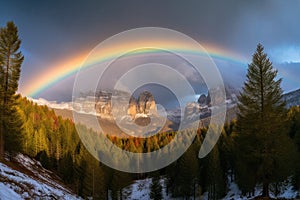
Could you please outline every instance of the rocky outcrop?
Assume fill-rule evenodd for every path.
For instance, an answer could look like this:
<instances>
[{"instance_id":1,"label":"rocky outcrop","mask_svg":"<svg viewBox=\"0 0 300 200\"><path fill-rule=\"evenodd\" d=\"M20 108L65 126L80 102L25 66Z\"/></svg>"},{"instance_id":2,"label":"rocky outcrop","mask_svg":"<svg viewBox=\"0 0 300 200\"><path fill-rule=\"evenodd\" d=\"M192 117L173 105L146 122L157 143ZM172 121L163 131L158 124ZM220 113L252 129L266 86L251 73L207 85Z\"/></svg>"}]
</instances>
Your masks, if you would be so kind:
<instances>
[{"instance_id":1,"label":"rocky outcrop","mask_svg":"<svg viewBox=\"0 0 300 200\"><path fill-rule=\"evenodd\" d=\"M112 94L107 92L100 92L98 98L95 103L95 107L96 113L108 115L112 114L111 113L112 106L111 105L111 100Z\"/></svg>"},{"instance_id":2,"label":"rocky outcrop","mask_svg":"<svg viewBox=\"0 0 300 200\"><path fill-rule=\"evenodd\" d=\"M205 94L204 94L200 95L200 96L198 100L199 105L202 106L207 105L207 98Z\"/></svg>"},{"instance_id":3,"label":"rocky outcrop","mask_svg":"<svg viewBox=\"0 0 300 200\"><path fill-rule=\"evenodd\" d=\"M153 96L150 92L146 91L142 92L139 96L137 100L132 96L130 97L129 104L126 100L126 98L128 102L128 94L123 93L119 92L105 92L101 91L103 92L98 92L97 95L98 95L96 99L95 106L96 113L103 116L111 116L113 108L114 108L114 114L124 114L124 113L128 115L133 119L135 119L137 115L138 116L145 116L158 113L157 112L156 103Z\"/></svg>"},{"instance_id":4,"label":"rocky outcrop","mask_svg":"<svg viewBox=\"0 0 300 200\"><path fill-rule=\"evenodd\" d=\"M185 118L186 116L190 116L196 114L198 115L200 112L200 108L199 104L194 102L190 102L189 104L188 102L185 108L184 114Z\"/></svg>"},{"instance_id":5,"label":"rocky outcrop","mask_svg":"<svg viewBox=\"0 0 300 200\"><path fill-rule=\"evenodd\" d=\"M137 113L137 103L136 99L132 96L130 99L127 113L129 115L133 118L135 118L135 117Z\"/></svg>"},{"instance_id":6,"label":"rocky outcrop","mask_svg":"<svg viewBox=\"0 0 300 200\"><path fill-rule=\"evenodd\" d=\"M286 107L288 108L292 106L299 106L300 104L300 89L284 94L283 96L283 100L286 101Z\"/></svg>"},{"instance_id":7,"label":"rocky outcrop","mask_svg":"<svg viewBox=\"0 0 300 200\"><path fill-rule=\"evenodd\" d=\"M130 99L127 114L131 116L133 119L140 116L145 116L158 113L157 112L156 103L153 96L150 92L146 91L143 91L139 96L137 101L133 96Z\"/></svg>"},{"instance_id":8,"label":"rocky outcrop","mask_svg":"<svg viewBox=\"0 0 300 200\"><path fill-rule=\"evenodd\" d=\"M150 92L146 91L143 91L139 96L137 104L138 106L137 112L139 113L148 115L149 114L153 114L157 112L156 104L153 96Z\"/></svg>"}]
</instances>

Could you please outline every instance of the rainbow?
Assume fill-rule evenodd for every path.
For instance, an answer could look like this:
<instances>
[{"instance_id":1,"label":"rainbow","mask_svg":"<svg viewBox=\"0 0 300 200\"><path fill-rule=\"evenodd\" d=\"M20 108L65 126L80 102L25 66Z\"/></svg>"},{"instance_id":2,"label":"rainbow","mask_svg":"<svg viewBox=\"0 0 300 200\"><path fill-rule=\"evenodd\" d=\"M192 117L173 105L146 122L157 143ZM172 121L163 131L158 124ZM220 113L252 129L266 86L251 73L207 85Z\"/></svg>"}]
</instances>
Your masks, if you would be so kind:
<instances>
[{"instance_id":1,"label":"rainbow","mask_svg":"<svg viewBox=\"0 0 300 200\"><path fill-rule=\"evenodd\" d=\"M35 98L38 98L40 94L53 86L63 80L77 73L77 71L83 68L86 68L94 64L108 61L118 57L122 52L126 51L126 49L137 49L134 54L140 55L150 53L154 51L149 52L149 48L155 48L155 44L153 47L153 41L139 41L139 42L127 44L117 45L111 46L105 49L105 51L98 54L96 54L100 56L89 57L87 60L88 55L87 53L83 53L79 55L74 58L61 62L55 64L41 74L29 84L25 85L25 87L21 92L23 95ZM177 41L176 42L164 41L157 41L157 44L161 47L170 51L175 50L178 52L193 54L201 54L206 53L214 59L222 60L240 64L245 65L247 60L241 56L240 56L222 48L211 45L204 45L206 52L202 51L201 53L198 49L188 48L177 48L185 45Z\"/></svg>"}]
</instances>

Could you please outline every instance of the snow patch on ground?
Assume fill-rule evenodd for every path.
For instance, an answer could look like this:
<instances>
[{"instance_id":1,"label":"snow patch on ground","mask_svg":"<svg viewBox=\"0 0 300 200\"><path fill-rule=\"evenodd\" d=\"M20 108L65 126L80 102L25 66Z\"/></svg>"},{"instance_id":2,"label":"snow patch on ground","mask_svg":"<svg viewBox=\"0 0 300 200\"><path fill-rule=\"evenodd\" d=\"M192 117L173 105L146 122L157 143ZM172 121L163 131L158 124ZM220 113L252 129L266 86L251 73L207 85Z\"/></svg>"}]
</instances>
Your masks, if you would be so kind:
<instances>
[{"instance_id":1,"label":"snow patch on ground","mask_svg":"<svg viewBox=\"0 0 300 200\"><path fill-rule=\"evenodd\" d=\"M10 199L19 200L17 199L22 199L20 195L19 194L15 192L13 188L8 186L8 185L3 184L5 183L0 182L0 198L1 200L4 199L2 200Z\"/></svg>"},{"instance_id":2,"label":"snow patch on ground","mask_svg":"<svg viewBox=\"0 0 300 200\"><path fill-rule=\"evenodd\" d=\"M150 189L152 182L152 178L148 178L141 180L137 180L131 185L123 189L122 193L125 200L149 200L150 198ZM160 179L160 183L162 186L162 191L163 199L177 200L175 198L171 198L171 196L167 196L166 193L166 188L165 184L166 184L164 177Z\"/></svg>"},{"instance_id":3,"label":"snow patch on ground","mask_svg":"<svg viewBox=\"0 0 300 200\"><path fill-rule=\"evenodd\" d=\"M234 182L230 182L228 186L229 191L228 191L227 195L222 199L225 200L242 200L253 199L253 198L261 195L262 190L262 186L260 185L256 186L254 196L243 196L241 191L239 190L238 185ZM283 192L282 191L279 195L275 196L271 189L270 193L270 197L275 198L295 199L299 196L299 192L293 190L293 187L291 183L291 179L288 180L284 182L282 186ZM208 198L208 194L206 191L202 196L202 198L203 200L207 200Z\"/></svg>"},{"instance_id":4,"label":"snow patch on ground","mask_svg":"<svg viewBox=\"0 0 300 200\"><path fill-rule=\"evenodd\" d=\"M150 195L152 179L150 178L140 180L136 180L134 183L127 187L123 189L122 193L123 199L130 200L146 200L150 199ZM229 191L228 191L227 195L222 199L225 200L244 200L251 199L255 197L260 195L262 189L260 185L256 187L254 196L249 197L243 196L236 183L234 182L230 182L228 186ZM277 198L296 199L299 194L299 192L295 192L292 188L291 182L289 180L283 185L284 191L276 197L274 195L272 192L270 193L272 198ZM163 199L175 200L179 200L183 198L177 197L179 198L172 198L170 193L168 197L166 194L166 182L165 178L162 177L160 181L160 182L162 186L162 191ZM208 200L208 194L206 191L202 196L195 198L198 200ZM189 198L193 200L193 197Z\"/></svg>"},{"instance_id":5,"label":"snow patch on ground","mask_svg":"<svg viewBox=\"0 0 300 200\"><path fill-rule=\"evenodd\" d=\"M0 163L0 199L6 200L25 199L25 198L30 199L67 199L65 200L72 199L76 200L80 198L73 194L70 190L65 188L51 178L49 170L46 170L40 166L40 163L33 160L26 156L19 154L16 158L20 165L29 170L33 173L35 177L25 174L19 171L13 169L4 163Z\"/></svg>"}]
</instances>

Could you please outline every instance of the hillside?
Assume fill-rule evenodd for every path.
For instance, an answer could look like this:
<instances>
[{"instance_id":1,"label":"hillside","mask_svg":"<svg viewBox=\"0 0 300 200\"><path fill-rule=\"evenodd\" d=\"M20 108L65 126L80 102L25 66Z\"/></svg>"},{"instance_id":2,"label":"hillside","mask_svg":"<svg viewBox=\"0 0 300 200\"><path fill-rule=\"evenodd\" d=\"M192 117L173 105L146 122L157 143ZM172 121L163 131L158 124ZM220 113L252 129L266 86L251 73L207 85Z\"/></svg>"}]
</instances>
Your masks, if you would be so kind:
<instances>
[{"instance_id":1,"label":"hillside","mask_svg":"<svg viewBox=\"0 0 300 200\"><path fill-rule=\"evenodd\" d=\"M75 200L80 198L75 195L72 191L65 186L60 178L52 172L43 168L39 162L26 156L22 154L19 154L11 160L7 159L0 163L0 199L6 200L29 199L70 199Z\"/></svg>"},{"instance_id":2,"label":"hillside","mask_svg":"<svg viewBox=\"0 0 300 200\"><path fill-rule=\"evenodd\" d=\"M124 199L129 200L146 200L150 199L151 186L152 180L151 178L146 178L148 179L137 180L132 184L122 190ZM226 196L220 199L225 200L241 200L254 199L256 195L258 197L262 188L259 186L255 187L255 196L248 196L242 195L242 193L235 182L231 182L228 176L228 191ZM293 190L290 181L285 181L283 185L285 190L278 194L277 198L286 200L291 199L298 199L299 193L294 191ZM160 183L162 187L162 193L163 199L174 200L181 200L181 197L172 197L169 191L168 195L167 193L166 182L166 178L160 177ZM209 200L208 191L201 195L196 192L195 196L197 200ZM276 198L274 194L271 191L271 197ZM194 199L192 194L189 199Z\"/></svg>"},{"instance_id":3,"label":"hillside","mask_svg":"<svg viewBox=\"0 0 300 200\"><path fill-rule=\"evenodd\" d=\"M70 103L62 103L50 102L46 100L42 99L37 100L33 99L29 99L35 102L39 105L46 105L54 110L56 115L61 116L65 119L73 119L73 115L72 113L73 109ZM178 129L177 122L178 124L180 120L180 110L175 109L168 111L168 118L165 125L161 131L164 132ZM106 117L101 115L101 118L99 115L98 118L99 122L105 133L109 134L118 135L122 135L121 132L122 132L118 127L113 121ZM237 109L236 104L236 94L239 93L235 90L231 89L233 91L226 90L228 96L230 96L230 102L227 106L226 121L229 122L236 118ZM283 94L283 98L286 102L288 108L292 106L296 106L300 105L300 89L294 91ZM79 113L78 115L82 120L83 124L89 126L89 122L88 118L92 113ZM207 126L210 121L210 117L204 117L201 121L201 126ZM94 128L93 125L89 127Z\"/></svg>"},{"instance_id":4,"label":"hillside","mask_svg":"<svg viewBox=\"0 0 300 200\"><path fill-rule=\"evenodd\" d=\"M287 106L288 107L295 106L299 106L300 104L300 89L284 94L283 97L286 102Z\"/></svg>"},{"instance_id":5,"label":"hillside","mask_svg":"<svg viewBox=\"0 0 300 200\"><path fill-rule=\"evenodd\" d=\"M120 136L122 136L123 132L114 121L108 118L97 116L99 123L105 134ZM94 128L92 129L97 130L97 127L94 126L96 125L90 122L93 122L94 115L90 114L81 113L77 113L77 120L89 128ZM65 119L73 119L72 110L68 109L65 109L53 108L54 111L57 116L60 116ZM161 132L173 131L175 125L169 120L166 120L166 122L164 126L161 130ZM159 120L159 118L156 119Z\"/></svg>"}]
</instances>

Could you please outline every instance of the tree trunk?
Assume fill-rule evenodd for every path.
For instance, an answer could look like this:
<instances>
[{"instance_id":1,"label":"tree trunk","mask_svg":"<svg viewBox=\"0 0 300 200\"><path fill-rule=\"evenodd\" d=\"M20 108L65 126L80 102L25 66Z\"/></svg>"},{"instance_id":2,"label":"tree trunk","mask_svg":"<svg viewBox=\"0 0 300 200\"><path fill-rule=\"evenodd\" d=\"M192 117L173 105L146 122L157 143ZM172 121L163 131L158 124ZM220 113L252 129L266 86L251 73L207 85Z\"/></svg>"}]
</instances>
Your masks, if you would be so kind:
<instances>
[{"instance_id":1,"label":"tree trunk","mask_svg":"<svg viewBox=\"0 0 300 200\"><path fill-rule=\"evenodd\" d=\"M275 190L274 194L275 192L275 197L277 197L279 193L279 184L277 182L275 185Z\"/></svg>"},{"instance_id":2,"label":"tree trunk","mask_svg":"<svg viewBox=\"0 0 300 200\"><path fill-rule=\"evenodd\" d=\"M262 196L265 197L269 197L269 183L263 183L263 189Z\"/></svg>"},{"instance_id":3,"label":"tree trunk","mask_svg":"<svg viewBox=\"0 0 300 200\"><path fill-rule=\"evenodd\" d=\"M109 188L107 186L106 191L106 199L108 200L109 198Z\"/></svg>"},{"instance_id":4,"label":"tree trunk","mask_svg":"<svg viewBox=\"0 0 300 200\"><path fill-rule=\"evenodd\" d=\"M193 181L193 199L195 200L196 198L196 181Z\"/></svg>"},{"instance_id":5,"label":"tree trunk","mask_svg":"<svg viewBox=\"0 0 300 200\"><path fill-rule=\"evenodd\" d=\"M167 183L166 185L166 194L168 197L169 193L169 187Z\"/></svg>"},{"instance_id":6,"label":"tree trunk","mask_svg":"<svg viewBox=\"0 0 300 200\"><path fill-rule=\"evenodd\" d=\"M4 122L0 121L1 124L0 125L1 126L0 129L0 159L4 158L4 134L3 123Z\"/></svg>"}]
</instances>

